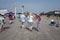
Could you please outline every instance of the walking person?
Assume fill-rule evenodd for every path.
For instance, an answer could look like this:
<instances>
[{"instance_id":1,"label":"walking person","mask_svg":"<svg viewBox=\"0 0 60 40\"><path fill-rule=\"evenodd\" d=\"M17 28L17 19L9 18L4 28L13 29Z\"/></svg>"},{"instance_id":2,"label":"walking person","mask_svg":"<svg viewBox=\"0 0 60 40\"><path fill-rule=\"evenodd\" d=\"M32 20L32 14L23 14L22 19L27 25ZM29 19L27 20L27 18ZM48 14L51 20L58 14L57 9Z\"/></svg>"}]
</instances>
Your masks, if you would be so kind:
<instances>
[{"instance_id":1,"label":"walking person","mask_svg":"<svg viewBox=\"0 0 60 40\"><path fill-rule=\"evenodd\" d=\"M26 16L24 14L24 13L20 15L20 21L22 24L22 28L25 28L25 25L24 24L26 20Z\"/></svg>"},{"instance_id":2,"label":"walking person","mask_svg":"<svg viewBox=\"0 0 60 40\"><path fill-rule=\"evenodd\" d=\"M28 27L30 31L32 31L33 23L33 18L34 20L32 13L29 13L28 17L27 18L29 27Z\"/></svg>"},{"instance_id":3,"label":"walking person","mask_svg":"<svg viewBox=\"0 0 60 40\"><path fill-rule=\"evenodd\" d=\"M53 17L52 19L50 25L54 26L56 23Z\"/></svg>"},{"instance_id":4,"label":"walking person","mask_svg":"<svg viewBox=\"0 0 60 40\"><path fill-rule=\"evenodd\" d=\"M2 32L4 22L4 18L1 14L0 16L0 32Z\"/></svg>"},{"instance_id":5,"label":"walking person","mask_svg":"<svg viewBox=\"0 0 60 40\"><path fill-rule=\"evenodd\" d=\"M41 18L39 14L37 14L37 30L38 32L40 28L40 24Z\"/></svg>"},{"instance_id":6,"label":"walking person","mask_svg":"<svg viewBox=\"0 0 60 40\"><path fill-rule=\"evenodd\" d=\"M13 16L9 14L8 16L9 20L9 23L12 24L13 22Z\"/></svg>"}]
</instances>

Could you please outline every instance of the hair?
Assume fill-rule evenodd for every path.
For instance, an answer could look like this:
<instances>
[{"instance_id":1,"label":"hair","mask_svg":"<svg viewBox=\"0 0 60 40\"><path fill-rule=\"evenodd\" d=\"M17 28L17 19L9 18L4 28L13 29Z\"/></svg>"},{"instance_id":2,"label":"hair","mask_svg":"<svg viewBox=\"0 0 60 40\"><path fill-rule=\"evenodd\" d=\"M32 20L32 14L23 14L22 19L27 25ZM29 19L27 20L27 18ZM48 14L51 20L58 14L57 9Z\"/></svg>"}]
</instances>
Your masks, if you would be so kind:
<instances>
[{"instance_id":1,"label":"hair","mask_svg":"<svg viewBox=\"0 0 60 40\"><path fill-rule=\"evenodd\" d=\"M30 15L32 15L31 11L29 14Z\"/></svg>"}]
</instances>

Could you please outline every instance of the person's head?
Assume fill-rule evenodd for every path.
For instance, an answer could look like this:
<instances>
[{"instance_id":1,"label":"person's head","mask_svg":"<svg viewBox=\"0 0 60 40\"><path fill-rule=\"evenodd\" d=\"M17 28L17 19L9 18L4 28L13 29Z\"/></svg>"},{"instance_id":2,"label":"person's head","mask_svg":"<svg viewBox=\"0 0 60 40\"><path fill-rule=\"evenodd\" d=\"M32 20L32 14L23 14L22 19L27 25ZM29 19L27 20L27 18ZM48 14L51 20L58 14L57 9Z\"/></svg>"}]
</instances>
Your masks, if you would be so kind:
<instances>
[{"instance_id":1,"label":"person's head","mask_svg":"<svg viewBox=\"0 0 60 40\"><path fill-rule=\"evenodd\" d=\"M37 15L39 15L38 13Z\"/></svg>"},{"instance_id":2,"label":"person's head","mask_svg":"<svg viewBox=\"0 0 60 40\"><path fill-rule=\"evenodd\" d=\"M30 15L32 15L31 11L29 14Z\"/></svg>"},{"instance_id":3,"label":"person's head","mask_svg":"<svg viewBox=\"0 0 60 40\"><path fill-rule=\"evenodd\" d=\"M11 16L10 13L9 16Z\"/></svg>"}]
</instances>

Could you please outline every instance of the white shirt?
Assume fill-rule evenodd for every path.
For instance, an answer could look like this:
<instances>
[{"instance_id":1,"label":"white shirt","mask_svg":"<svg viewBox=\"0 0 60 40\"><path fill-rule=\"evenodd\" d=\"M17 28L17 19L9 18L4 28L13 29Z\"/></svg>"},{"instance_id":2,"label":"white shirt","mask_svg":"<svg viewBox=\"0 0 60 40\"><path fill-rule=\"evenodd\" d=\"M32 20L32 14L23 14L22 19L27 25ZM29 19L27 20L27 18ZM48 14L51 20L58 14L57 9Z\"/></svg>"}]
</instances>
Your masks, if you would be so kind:
<instances>
[{"instance_id":1,"label":"white shirt","mask_svg":"<svg viewBox=\"0 0 60 40\"><path fill-rule=\"evenodd\" d=\"M28 16L28 22L33 22L33 16Z\"/></svg>"},{"instance_id":2,"label":"white shirt","mask_svg":"<svg viewBox=\"0 0 60 40\"><path fill-rule=\"evenodd\" d=\"M54 22L54 19L50 20L53 22Z\"/></svg>"}]
</instances>

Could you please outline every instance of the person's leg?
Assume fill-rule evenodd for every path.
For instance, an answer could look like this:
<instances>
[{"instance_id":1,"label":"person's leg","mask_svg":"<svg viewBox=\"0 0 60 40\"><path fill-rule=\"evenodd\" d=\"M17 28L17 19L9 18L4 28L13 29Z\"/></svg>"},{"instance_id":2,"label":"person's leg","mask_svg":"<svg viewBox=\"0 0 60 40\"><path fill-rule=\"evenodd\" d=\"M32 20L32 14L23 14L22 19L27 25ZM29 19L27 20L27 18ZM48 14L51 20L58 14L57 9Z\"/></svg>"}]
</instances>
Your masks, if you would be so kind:
<instances>
[{"instance_id":1,"label":"person's leg","mask_svg":"<svg viewBox=\"0 0 60 40\"><path fill-rule=\"evenodd\" d=\"M40 27L40 23L38 23L37 26L37 31L39 31Z\"/></svg>"},{"instance_id":2,"label":"person's leg","mask_svg":"<svg viewBox=\"0 0 60 40\"><path fill-rule=\"evenodd\" d=\"M5 21L3 19L3 24L5 24Z\"/></svg>"},{"instance_id":3,"label":"person's leg","mask_svg":"<svg viewBox=\"0 0 60 40\"><path fill-rule=\"evenodd\" d=\"M14 23L13 22L13 20L10 20L10 24Z\"/></svg>"},{"instance_id":4,"label":"person's leg","mask_svg":"<svg viewBox=\"0 0 60 40\"><path fill-rule=\"evenodd\" d=\"M2 32L3 25L1 23L0 26L0 32Z\"/></svg>"},{"instance_id":5,"label":"person's leg","mask_svg":"<svg viewBox=\"0 0 60 40\"><path fill-rule=\"evenodd\" d=\"M0 32L1 30L1 23L0 25Z\"/></svg>"},{"instance_id":6,"label":"person's leg","mask_svg":"<svg viewBox=\"0 0 60 40\"><path fill-rule=\"evenodd\" d=\"M53 22L51 21L50 25L53 25Z\"/></svg>"},{"instance_id":7,"label":"person's leg","mask_svg":"<svg viewBox=\"0 0 60 40\"><path fill-rule=\"evenodd\" d=\"M9 23L11 23L11 20L9 20Z\"/></svg>"},{"instance_id":8,"label":"person's leg","mask_svg":"<svg viewBox=\"0 0 60 40\"><path fill-rule=\"evenodd\" d=\"M25 27L24 22L22 22L22 27L24 30Z\"/></svg>"},{"instance_id":9,"label":"person's leg","mask_svg":"<svg viewBox=\"0 0 60 40\"><path fill-rule=\"evenodd\" d=\"M33 26L33 22L30 22L30 25L29 30L32 31L32 26L33 28L32 24Z\"/></svg>"}]
</instances>

